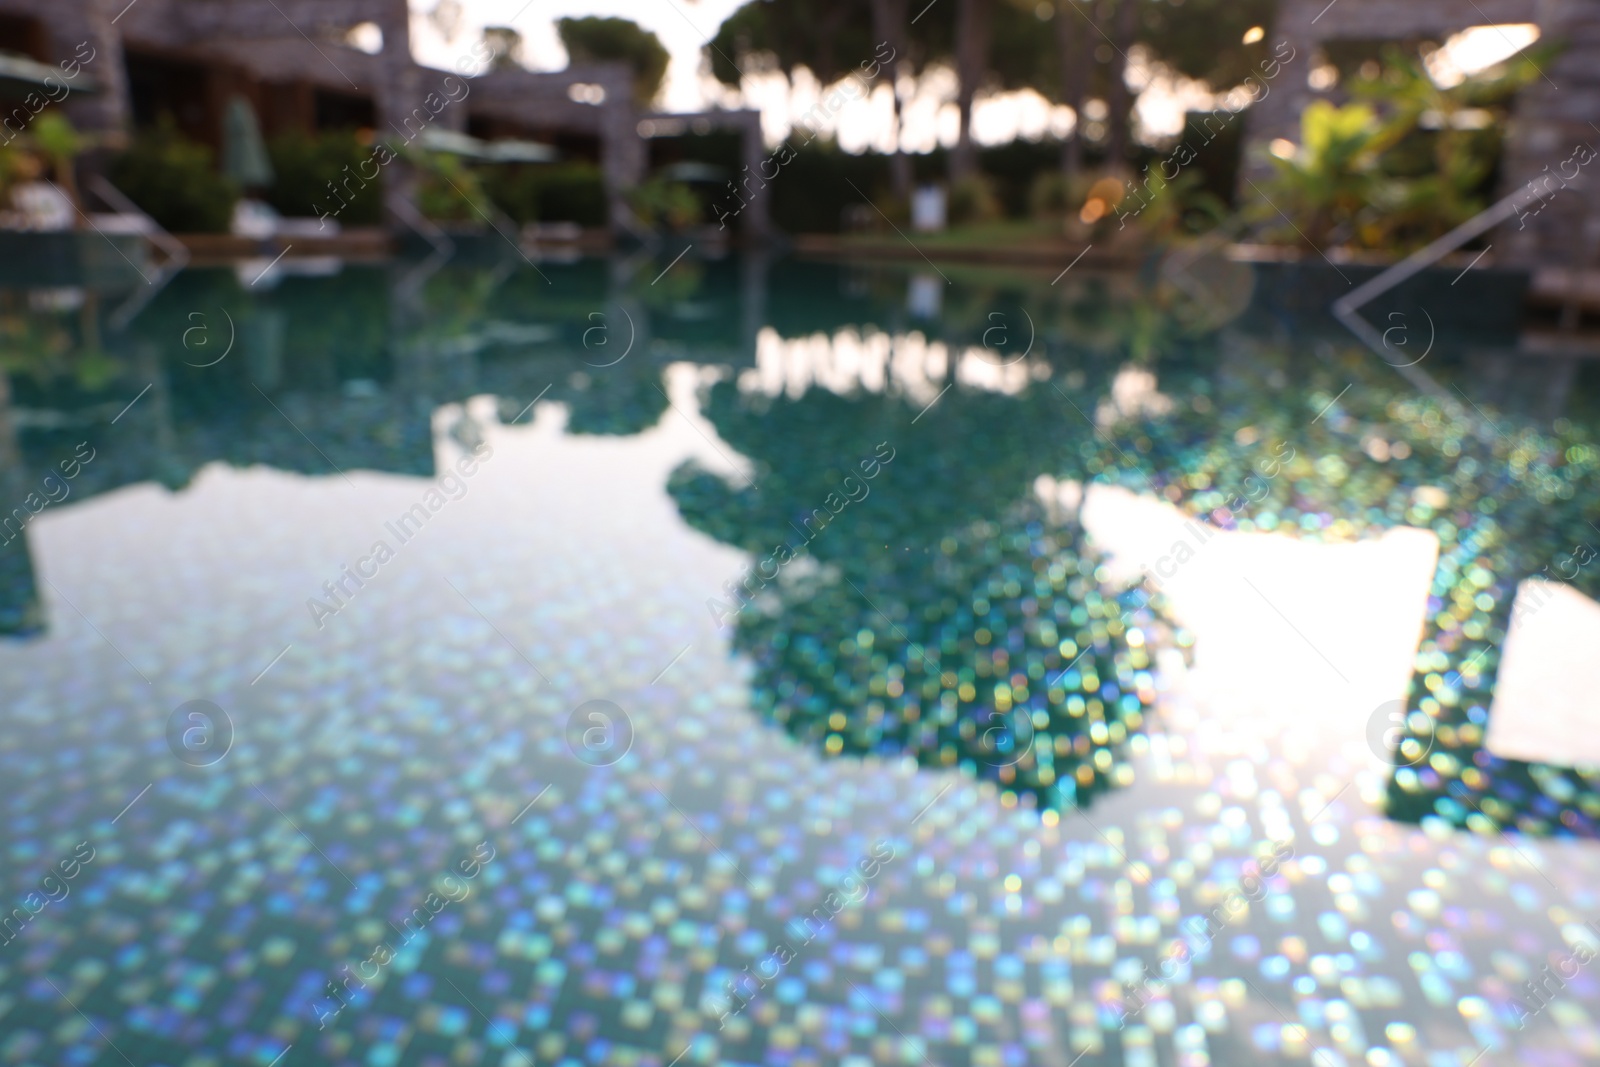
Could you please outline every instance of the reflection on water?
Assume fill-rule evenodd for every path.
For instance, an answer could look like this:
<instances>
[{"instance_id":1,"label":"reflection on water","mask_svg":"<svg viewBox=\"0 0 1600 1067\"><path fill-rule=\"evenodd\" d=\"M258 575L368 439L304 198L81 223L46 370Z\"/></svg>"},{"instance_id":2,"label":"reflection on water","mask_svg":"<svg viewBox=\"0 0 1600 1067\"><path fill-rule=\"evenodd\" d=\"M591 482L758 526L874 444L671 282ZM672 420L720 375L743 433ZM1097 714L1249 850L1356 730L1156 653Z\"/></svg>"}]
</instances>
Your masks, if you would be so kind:
<instances>
[{"instance_id":1,"label":"reflection on water","mask_svg":"<svg viewBox=\"0 0 1600 1067\"><path fill-rule=\"evenodd\" d=\"M797 399L745 394L728 381L713 387L703 409L722 439L752 462L754 484L738 485L692 466L678 470L669 488L692 526L748 551L756 562L707 605L720 621L733 619L733 647L755 663L754 706L827 753L911 753L924 767L963 766L1051 807L1080 802L1131 774L1113 763L1154 697L1145 638L1153 623L1150 612L1096 580L1097 561L1075 520L1053 521L1033 491L1038 474L1072 467L1091 430L1061 435L1047 393L1018 398L987 392L951 392L923 417L901 397L809 390Z\"/></svg>"},{"instance_id":2,"label":"reflection on water","mask_svg":"<svg viewBox=\"0 0 1600 1067\"><path fill-rule=\"evenodd\" d=\"M1556 567L1577 594L1600 595L1594 566L1565 566L1597 537L1595 383L1566 365L1499 375L1508 357L1442 340L1425 392L1321 323L1288 316L1234 266L1217 266L1203 299L1168 281L1071 275L1060 284L984 271L938 287L894 271L688 257L665 274L646 261L351 266L317 278L196 270L176 277L121 330L107 321L126 293L0 292L0 487L11 526L0 534L0 670L5 671L8 891L19 899L88 825L106 846L81 896L0 948L0 1012L57 1009L48 976L106 1029L18 1027L0 1051L16 1062L206 1062L315 1063L577 1062L1032 1062L1231 1063L1251 1058L1461 1066L1485 1046L1555 1064L1582 1063L1600 1048L1589 977L1524 1029L1515 1024L1520 985L1595 907L1596 772L1498 757L1485 744L1517 588ZM1296 723L1320 742L1233 738L1163 704L1164 671L1192 650L1161 589L1218 528L1348 543L1404 526L1430 531L1440 547L1400 729L1375 754L1328 723ZM320 631L299 606L464 454L487 441L496 458L422 538ZM707 1006L745 964L764 959L873 841L887 834L901 858L726 1029ZM165 722L133 672L165 699L168 677L239 712L238 748L210 774L143 767L145 718ZM1095 483L1164 501L1195 520L1139 581L1086 534L1079 508ZM484 866L482 892L439 917L384 976L328 992L329 976L370 956L438 874L493 834L506 858ZM1140 968L1237 884L1243 861L1291 838L1295 849L1266 896L1150 997ZM597 698L631 716L627 757L578 765L562 747L568 712ZM350 1003L327 1032L307 1006ZM61 800L90 775L96 805ZM176 554L177 575L129 565ZM115 588L76 579L69 553ZM148 783L146 806L109 818Z\"/></svg>"}]
</instances>

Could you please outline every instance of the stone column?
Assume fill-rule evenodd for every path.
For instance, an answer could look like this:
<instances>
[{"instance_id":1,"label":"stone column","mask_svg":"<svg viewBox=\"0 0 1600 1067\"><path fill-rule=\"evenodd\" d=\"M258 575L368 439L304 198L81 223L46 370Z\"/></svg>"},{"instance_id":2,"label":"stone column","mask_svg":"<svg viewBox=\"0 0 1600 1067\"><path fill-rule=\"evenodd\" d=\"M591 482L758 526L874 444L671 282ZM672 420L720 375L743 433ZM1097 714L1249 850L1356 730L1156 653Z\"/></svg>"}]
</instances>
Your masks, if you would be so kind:
<instances>
[{"instance_id":1,"label":"stone column","mask_svg":"<svg viewBox=\"0 0 1600 1067\"><path fill-rule=\"evenodd\" d=\"M1309 86L1308 78L1318 59L1320 40L1313 22L1318 12L1318 5L1297 0L1286 0L1280 6L1276 22L1267 39L1272 56L1282 56L1277 76L1269 82L1267 95L1251 105L1245 115L1245 135L1242 141L1238 197L1241 204L1257 195L1247 181L1259 184L1273 172L1267 156L1271 141L1281 138L1300 143L1300 114L1319 94Z\"/></svg>"},{"instance_id":2,"label":"stone column","mask_svg":"<svg viewBox=\"0 0 1600 1067\"><path fill-rule=\"evenodd\" d=\"M759 111L746 110L736 113L736 125L741 133L742 165L746 174L769 186L756 192L740 216L745 241L765 243L772 235L770 216L771 183L767 182L761 165L768 157L764 144Z\"/></svg>"},{"instance_id":3,"label":"stone column","mask_svg":"<svg viewBox=\"0 0 1600 1067\"><path fill-rule=\"evenodd\" d=\"M68 0L60 17L47 21L52 62L74 59L80 63L83 75L93 79L98 91L92 96L69 97L65 104L70 119L79 129L119 139L132 130L132 118L121 30L112 22L126 5L115 0Z\"/></svg>"},{"instance_id":4,"label":"stone column","mask_svg":"<svg viewBox=\"0 0 1600 1067\"><path fill-rule=\"evenodd\" d=\"M645 141L638 132L639 114L633 103L631 74L623 64L607 65L615 70L607 70L600 80L607 96L600 106L599 133L601 144L601 167L608 200L608 214L613 232L637 230L638 224L627 203L625 194L644 179L648 164Z\"/></svg>"},{"instance_id":5,"label":"stone column","mask_svg":"<svg viewBox=\"0 0 1600 1067\"><path fill-rule=\"evenodd\" d=\"M1594 127L1600 124L1600 8L1583 0L1551 0L1540 6L1542 38L1564 41L1565 46L1540 77L1519 92L1503 163L1501 196L1542 187L1553 192L1540 203L1533 202L1499 229L1496 251L1512 264L1585 270L1596 267L1595 247L1600 235L1600 131Z\"/></svg>"},{"instance_id":6,"label":"stone column","mask_svg":"<svg viewBox=\"0 0 1600 1067\"><path fill-rule=\"evenodd\" d=\"M386 0L377 21L383 36L383 47L377 85L367 87L373 96L377 121L376 137L388 143L397 150L406 143L404 120L420 107L428 114L423 102L428 90L423 86L423 70L412 59L409 36L409 10L406 0ZM408 160L401 156L384 167L386 225L393 232L407 232L412 228L406 220L410 213L397 211L389 205L395 198L415 208L417 176Z\"/></svg>"}]
</instances>

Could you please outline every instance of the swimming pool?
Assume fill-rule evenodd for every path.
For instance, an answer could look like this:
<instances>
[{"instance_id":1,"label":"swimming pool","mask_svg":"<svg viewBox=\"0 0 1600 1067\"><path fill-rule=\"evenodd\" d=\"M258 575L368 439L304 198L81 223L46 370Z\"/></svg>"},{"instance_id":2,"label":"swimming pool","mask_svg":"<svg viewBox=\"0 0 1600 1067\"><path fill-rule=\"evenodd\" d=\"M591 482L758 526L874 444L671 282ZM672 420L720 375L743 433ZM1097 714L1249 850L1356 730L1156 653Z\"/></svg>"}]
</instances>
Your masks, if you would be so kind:
<instances>
[{"instance_id":1,"label":"swimming pool","mask_svg":"<svg viewBox=\"0 0 1600 1067\"><path fill-rule=\"evenodd\" d=\"M1554 598L1595 594L1595 382L1581 367L1530 366L1446 327L1420 362L1421 333L1384 355L1264 299L1252 268L1209 263L1191 289L1168 278L839 265L663 256L528 265L519 260L192 270L154 294L55 289L3 294L8 395L0 421L8 516L0 555L4 881L12 908L0 949L0 1058L16 1063L687 1064L1582 1064L1598 1057L1596 776L1580 758L1512 759L1494 690L1523 628L1571 617ZM1536 695L1575 684L1535 673Z\"/></svg>"}]
</instances>

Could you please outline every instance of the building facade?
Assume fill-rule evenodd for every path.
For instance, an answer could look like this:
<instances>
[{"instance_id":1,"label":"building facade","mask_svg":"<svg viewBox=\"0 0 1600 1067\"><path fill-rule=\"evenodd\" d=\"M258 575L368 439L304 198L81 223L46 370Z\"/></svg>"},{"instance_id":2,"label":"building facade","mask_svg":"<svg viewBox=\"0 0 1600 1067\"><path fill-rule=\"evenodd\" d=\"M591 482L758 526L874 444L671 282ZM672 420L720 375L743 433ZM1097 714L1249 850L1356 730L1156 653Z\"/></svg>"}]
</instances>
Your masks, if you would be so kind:
<instances>
[{"instance_id":1,"label":"building facade","mask_svg":"<svg viewBox=\"0 0 1600 1067\"><path fill-rule=\"evenodd\" d=\"M407 0L132 0L0 0L0 49L51 64L93 54L83 65L97 92L69 98L64 106L80 129L114 136L152 125L168 115L185 135L220 151L228 101L241 96L251 103L266 138L287 132L338 129L372 130L378 138L414 131L419 113L442 130L559 141L566 153L600 165L615 220L626 215L624 192L642 180L648 162L626 64L593 64L550 73L488 69L485 49L467 49L450 71L421 67L412 58Z\"/></svg>"}]
</instances>

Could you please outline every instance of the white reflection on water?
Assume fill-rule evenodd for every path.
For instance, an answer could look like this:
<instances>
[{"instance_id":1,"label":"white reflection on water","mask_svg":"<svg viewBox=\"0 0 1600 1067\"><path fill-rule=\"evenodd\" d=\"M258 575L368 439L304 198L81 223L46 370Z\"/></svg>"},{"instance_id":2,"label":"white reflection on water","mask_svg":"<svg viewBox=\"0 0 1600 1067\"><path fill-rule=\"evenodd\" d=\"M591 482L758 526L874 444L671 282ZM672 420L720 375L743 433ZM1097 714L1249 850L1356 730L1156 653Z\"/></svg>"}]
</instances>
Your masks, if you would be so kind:
<instances>
[{"instance_id":1,"label":"white reflection on water","mask_svg":"<svg viewBox=\"0 0 1600 1067\"><path fill-rule=\"evenodd\" d=\"M842 395L860 392L882 393L889 389L907 398L916 409L931 403L950 382L951 345L930 340L920 331L892 335L878 331L841 330L830 337L823 333L787 340L768 326L758 334L755 367L742 371L737 381L741 392L777 397L783 394L796 399L815 386ZM1009 395L1019 394L1032 383L1049 377L1049 366L1035 356L1011 362L980 346L964 346L955 355L955 382L968 388ZM1020 350L1027 338L1023 323L1012 342Z\"/></svg>"},{"instance_id":2,"label":"white reflection on water","mask_svg":"<svg viewBox=\"0 0 1600 1067\"><path fill-rule=\"evenodd\" d=\"M1095 543L1110 553L1107 568L1114 580L1133 582L1147 570L1156 574L1174 614L1195 636L1193 666L1173 682L1181 700L1193 703L1204 717L1264 736L1312 733L1363 747L1364 727L1375 706L1404 697L1422 627L1427 593L1436 564L1437 538L1430 532L1401 526L1380 537L1349 544L1312 543L1281 533L1224 531L1202 526L1170 504L1114 487L1095 485L1086 494L1082 519Z\"/></svg>"},{"instance_id":3,"label":"white reflection on water","mask_svg":"<svg viewBox=\"0 0 1600 1067\"><path fill-rule=\"evenodd\" d=\"M1600 645L1600 604L1566 584L1531 579L1518 586L1518 608L1526 602L1534 606L1519 618L1515 609L1490 711L1487 747L1497 756L1569 767L1600 764L1600 700L1600 659L1594 652Z\"/></svg>"}]
</instances>

